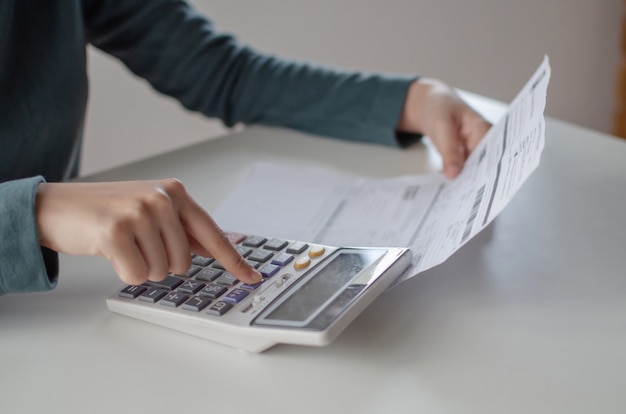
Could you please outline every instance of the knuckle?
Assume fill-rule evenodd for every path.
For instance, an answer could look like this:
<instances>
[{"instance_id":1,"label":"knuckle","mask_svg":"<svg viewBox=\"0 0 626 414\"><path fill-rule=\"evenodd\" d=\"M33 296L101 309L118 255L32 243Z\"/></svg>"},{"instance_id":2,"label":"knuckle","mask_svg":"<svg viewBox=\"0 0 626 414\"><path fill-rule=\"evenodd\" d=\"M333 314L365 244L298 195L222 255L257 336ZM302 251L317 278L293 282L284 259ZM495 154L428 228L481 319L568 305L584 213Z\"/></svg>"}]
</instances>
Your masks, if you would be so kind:
<instances>
[{"instance_id":1,"label":"knuckle","mask_svg":"<svg viewBox=\"0 0 626 414\"><path fill-rule=\"evenodd\" d=\"M186 190L184 185L179 179L173 178L169 178L161 181L160 183L163 188L167 194L174 196L186 194Z\"/></svg>"},{"instance_id":2,"label":"knuckle","mask_svg":"<svg viewBox=\"0 0 626 414\"><path fill-rule=\"evenodd\" d=\"M166 191L158 189L154 190L156 191L152 191L142 197L141 204L142 204L141 209L146 212L149 211L163 212L168 211L172 209L172 201L170 197Z\"/></svg>"}]
</instances>

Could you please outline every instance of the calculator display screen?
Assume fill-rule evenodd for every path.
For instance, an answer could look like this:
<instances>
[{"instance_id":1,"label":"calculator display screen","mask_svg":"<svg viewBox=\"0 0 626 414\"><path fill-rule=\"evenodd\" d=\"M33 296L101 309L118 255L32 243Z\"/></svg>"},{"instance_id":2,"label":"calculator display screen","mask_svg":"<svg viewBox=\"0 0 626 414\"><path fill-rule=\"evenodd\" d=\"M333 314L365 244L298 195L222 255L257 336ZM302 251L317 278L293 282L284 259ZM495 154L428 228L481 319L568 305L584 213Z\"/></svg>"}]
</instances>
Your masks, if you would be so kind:
<instances>
[{"instance_id":1,"label":"calculator display screen","mask_svg":"<svg viewBox=\"0 0 626 414\"><path fill-rule=\"evenodd\" d=\"M264 318L268 320L303 322L310 318L316 311L350 284L357 275L377 260L381 255L380 251L353 251L340 252L340 254L336 256L313 276L301 284L284 300Z\"/></svg>"}]
</instances>

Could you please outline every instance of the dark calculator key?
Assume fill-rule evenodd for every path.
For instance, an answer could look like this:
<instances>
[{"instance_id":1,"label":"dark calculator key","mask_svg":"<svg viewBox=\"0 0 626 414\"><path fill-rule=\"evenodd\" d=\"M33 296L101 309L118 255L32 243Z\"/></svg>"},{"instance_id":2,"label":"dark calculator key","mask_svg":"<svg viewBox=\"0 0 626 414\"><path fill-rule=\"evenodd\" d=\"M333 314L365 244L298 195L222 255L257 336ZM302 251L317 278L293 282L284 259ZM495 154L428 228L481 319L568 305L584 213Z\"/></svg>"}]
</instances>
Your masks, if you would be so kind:
<instances>
[{"instance_id":1,"label":"dark calculator key","mask_svg":"<svg viewBox=\"0 0 626 414\"><path fill-rule=\"evenodd\" d=\"M157 302L168 293L168 291L163 289L155 288L151 288L139 296L139 300L148 302L152 303L156 303Z\"/></svg>"},{"instance_id":2,"label":"dark calculator key","mask_svg":"<svg viewBox=\"0 0 626 414\"><path fill-rule=\"evenodd\" d=\"M182 305L182 309L194 311L198 312L202 310L212 302L209 298L205 297L197 296L193 296L186 302Z\"/></svg>"},{"instance_id":3,"label":"dark calculator key","mask_svg":"<svg viewBox=\"0 0 626 414\"><path fill-rule=\"evenodd\" d=\"M260 267L261 263L254 261L250 260L246 260L247 263L251 266L256 269Z\"/></svg>"},{"instance_id":4,"label":"dark calculator key","mask_svg":"<svg viewBox=\"0 0 626 414\"><path fill-rule=\"evenodd\" d=\"M223 301L235 304L241 302L247 295L248 297L249 292L243 289L238 288L232 290L226 295L222 298Z\"/></svg>"},{"instance_id":5,"label":"dark calculator key","mask_svg":"<svg viewBox=\"0 0 626 414\"><path fill-rule=\"evenodd\" d=\"M176 289L180 292L191 294L195 294L205 286L202 282L199 281L194 279L191 279L186 281Z\"/></svg>"},{"instance_id":6,"label":"dark calculator key","mask_svg":"<svg viewBox=\"0 0 626 414\"><path fill-rule=\"evenodd\" d=\"M190 296L183 294L179 292L172 292L168 294L160 301L161 306L162 305L174 307L177 307L187 300Z\"/></svg>"},{"instance_id":7,"label":"dark calculator key","mask_svg":"<svg viewBox=\"0 0 626 414\"><path fill-rule=\"evenodd\" d=\"M267 264L264 264L258 269L262 276L267 278L271 277L277 273L280 269L280 266L275 265L270 263L265 263Z\"/></svg>"},{"instance_id":8,"label":"dark calculator key","mask_svg":"<svg viewBox=\"0 0 626 414\"><path fill-rule=\"evenodd\" d=\"M249 260L255 261L263 263L270 259L273 255L273 253L269 251L261 249L258 249L251 253L247 258Z\"/></svg>"},{"instance_id":9,"label":"dark calculator key","mask_svg":"<svg viewBox=\"0 0 626 414\"><path fill-rule=\"evenodd\" d=\"M220 277L215 280L216 283L229 286L234 286L240 281L232 275L232 274L228 272L224 272Z\"/></svg>"},{"instance_id":10,"label":"dark calculator key","mask_svg":"<svg viewBox=\"0 0 626 414\"><path fill-rule=\"evenodd\" d=\"M123 289L119 292L119 296L122 297L133 299L135 298L144 292L147 288L148 287L141 286L129 285Z\"/></svg>"},{"instance_id":11,"label":"dark calculator key","mask_svg":"<svg viewBox=\"0 0 626 414\"><path fill-rule=\"evenodd\" d=\"M200 295L215 299L224 294L227 290L228 289L224 286L213 283L212 283L208 285L205 288L199 292Z\"/></svg>"},{"instance_id":12,"label":"dark calculator key","mask_svg":"<svg viewBox=\"0 0 626 414\"><path fill-rule=\"evenodd\" d=\"M229 303L221 301L218 301L211 306L206 313L211 315L220 316L224 314L233 307L233 305Z\"/></svg>"},{"instance_id":13,"label":"dark calculator key","mask_svg":"<svg viewBox=\"0 0 626 414\"><path fill-rule=\"evenodd\" d=\"M277 239L271 239L267 241L263 247L264 248L268 250L272 250L277 251L281 250L285 247L287 246L288 242L283 240Z\"/></svg>"},{"instance_id":14,"label":"dark calculator key","mask_svg":"<svg viewBox=\"0 0 626 414\"><path fill-rule=\"evenodd\" d=\"M192 264L188 270L184 273L177 276L187 277L188 278L193 276L197 273L202 269L202 266Z\"/></svg>"},{"instance_id":15,"label":"dark calculator key","mask_svg":"<svg viewBox=\"0 0 626 414\"><path fill-rule=\"evenodd\" d=\"M258 247L262 245L267 239L263 237L257 236L249 236L241 243L245 246L252 247Z\"/></svg>"},{"instance_id":16,"label":"dark calculator key","mask_svg":"<svg viewBox=\"0 0 626 414\"><path fill-rule=\"evenodd\" d=\"M286 252L292 254L299 254L306 250L309 247L307 243L301 242L294 242L287 248Z\"/></svg>"},{"instance_id":17,"label":"dark calculator key","mask_svg":"<svg viewBox=\"0 0 626 414\"><path fill-rule=\"evenodd\" d=\"M184 280L178 277L169 275L164 280L156 282L154 281L145 281L144 285L155 288L159 288L169 290L173 290L184 282Z\"/></svg>"},{"instance_id":18,"label":"dark calculator key","mask_svg":"<svg viewBox=\"0 0 626 414\"><path fill-rule=\"evenodd\" d=\"M211 268L221 269L219 270L225 270L224 266L218 261L216 260L212 263Z\"/></svg>"},{"instance_id":19,"label":"dark calculator key","mask_svg":"<svg viewBox=\"0 0 626 414\"><path fill-rule=\"evenodd\" d=\"M211 282L218 278L218 277L222 275L223 271L221 270L216 269L212 268L204 268L203 270L196 274L195 278L199 280L207 281Z\"/></svg>"},{"instance_id":20,"label":"dark calculator key","mask_svg":"<svg viewBox=\"0 0 626 414\"><path fill-rule=\"evenodd\" d=\"M271 263L276 265L283 266L284 266L293 260L295 258L291 254L283 253L277 255L273 258L272 259Z\"/></svg>"},{"instance_id":21,"label":"dark calculator key","mask_svg":"<svg viewBox=\"0 0 626 414\"><path fill-rule=\"evenodd\" d=\"M201 267L207 266L212 263L215 259L197 255L195 255L192 259L192 264L199 266L203 266Z\"/></svg>"},{"instance_id":22,"label":"dark calculator key","mask_svg":"<svg viewBox=\"0 0 626 414\"><path fill-rule=\"evenodd\" d=\"M238 251L241 256L245 257L252 252L252 248L244 246L236 246L236 250Z\"/></svg>"}]
</instances>

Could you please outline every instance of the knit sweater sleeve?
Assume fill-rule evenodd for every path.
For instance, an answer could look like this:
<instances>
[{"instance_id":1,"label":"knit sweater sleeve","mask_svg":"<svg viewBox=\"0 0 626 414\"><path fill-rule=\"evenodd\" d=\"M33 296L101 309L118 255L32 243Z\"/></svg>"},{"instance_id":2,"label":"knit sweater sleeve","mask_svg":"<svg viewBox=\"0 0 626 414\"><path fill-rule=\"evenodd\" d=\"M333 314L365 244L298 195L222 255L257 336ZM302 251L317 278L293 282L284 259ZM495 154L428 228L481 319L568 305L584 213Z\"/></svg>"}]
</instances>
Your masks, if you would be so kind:
<instances>
[{"instance_id":1,"label":"knit sweater sleeve","mask_svg":"<svg viewBox=\"0 0 626 414\"><path fill-rule=\"evenodd\" d=\"M135 74L146 79L156 90L176 98L187 108L221 120L227 125L255 123L288 127L306 132L351 140L398 145L395 129L409 84L415 80L415 76L397 76L346 71L302 62L292 61L260 53L238 42L233 36L219 32L213 23L193 10L189 4L180 0L83 0L87 39L95 46L121 59Z\"/></svg>"},{"instance_id":2,"label":"knit sweater sleeve","mask_svg":"<svg viewBox=\"0 0 626 414\"><path fill-rule=\"evenodd\" d=\"M35 215L35 195L38 184L44 181L42 177L28 178L0 183L0 232L1 236L0 245L0 294L49 290L56 286L58 274L58 257L57 253L40 246Z\"/></svg>"}]
</instances>

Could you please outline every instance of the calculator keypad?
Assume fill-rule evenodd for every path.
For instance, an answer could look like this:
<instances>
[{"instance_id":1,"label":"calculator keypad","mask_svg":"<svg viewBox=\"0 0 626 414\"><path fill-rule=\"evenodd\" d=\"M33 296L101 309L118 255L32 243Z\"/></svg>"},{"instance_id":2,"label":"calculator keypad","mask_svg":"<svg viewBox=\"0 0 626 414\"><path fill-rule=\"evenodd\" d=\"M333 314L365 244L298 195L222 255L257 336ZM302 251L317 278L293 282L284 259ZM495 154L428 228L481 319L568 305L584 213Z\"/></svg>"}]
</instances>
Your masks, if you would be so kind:
<instances>
[{"instance_id":1,"label":"calculator keypad","mask_svg":"<svg viewBox=\"0 0 626 414\"><path fill-rule=\"evenodd\" d=\"M294 269L302 268L303 260L307 262L306 267L311 263L311 258L319 256L319 246L310 247L306 242L290 242L285 240L235 233L228 233L227 236L242 256L262 274L263 278L259 283L253 284L242 283L231 274L217 261L211 258L196 255L192 255L192 263L189 269L182 274L170 274L162 281L157 282L149 281L140 286L128 285L119 291L118 296L127 300L140 301L181 309L187 312L202 312L208 315L221 316L243 303L249 308L251 303L262 303L266 298L257 294L266 281L287 267ZM273 284L278 287L282 285L282 279Z\"/></svg>"}]
</instances>

